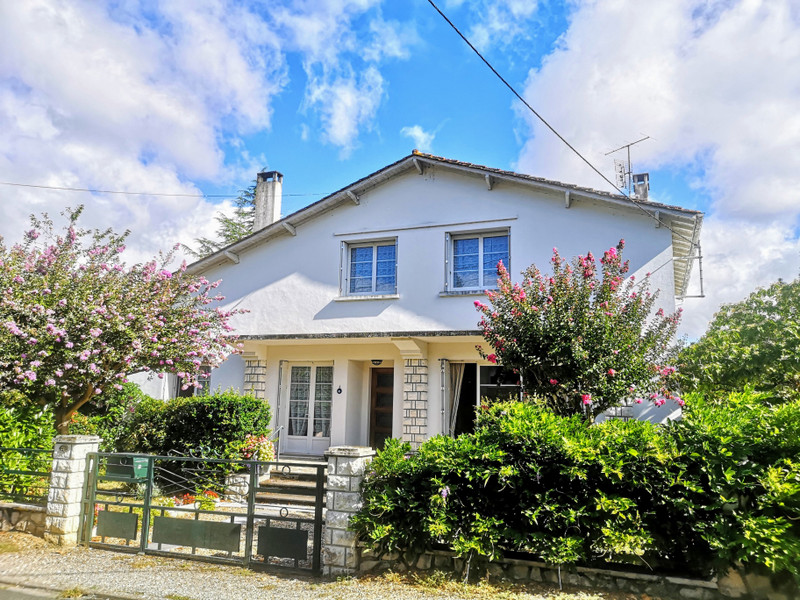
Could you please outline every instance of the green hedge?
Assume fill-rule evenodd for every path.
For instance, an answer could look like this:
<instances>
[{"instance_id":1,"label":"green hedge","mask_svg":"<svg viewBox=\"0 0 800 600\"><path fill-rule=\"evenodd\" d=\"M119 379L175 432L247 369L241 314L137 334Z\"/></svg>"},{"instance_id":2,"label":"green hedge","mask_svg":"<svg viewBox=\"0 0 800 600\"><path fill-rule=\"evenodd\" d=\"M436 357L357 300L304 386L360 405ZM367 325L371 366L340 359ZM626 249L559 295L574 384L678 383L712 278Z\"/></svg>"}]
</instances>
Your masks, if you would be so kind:
<instances>
[{"instance_id":1,"label":"green hedge","mask_svg":"<svg viewBox=\"0 0 800 600\"><path fill-rule=\"evenodd\" d=\"M123 451L166 455L171 452L221 458L234 457L236 443L243 442L248 434L270 435L271 410L268 403L251 395L243 395L230 391L204 396L178 398L165 402L149 399L137 405L128 422L120 444Z\"/></svg>"},{"instance_id":2,"label":"green hedge","mask_svg":"<svg viewBox=\"0 0 800 600\"><path fill-rule=\"evenodd\" d=\"M733 396L724 404L709 404L692 397L684 420L665 427L637 421L609 421L589 427L578 418L562 418L529 403L498 403L480 413L475 433L454 439L439 437L424 443L416 455L408 455L408 446L391 440L378 455L364 481L364 506L353 522L359 534L378 551L422 550L443 542L467 559L516 552L530 553L552 564L636 564L659 571L704 575L724 569L738 561L800 576L800 402L775 408L765 407L754 394Z\"/></svg>"}]
</instances>

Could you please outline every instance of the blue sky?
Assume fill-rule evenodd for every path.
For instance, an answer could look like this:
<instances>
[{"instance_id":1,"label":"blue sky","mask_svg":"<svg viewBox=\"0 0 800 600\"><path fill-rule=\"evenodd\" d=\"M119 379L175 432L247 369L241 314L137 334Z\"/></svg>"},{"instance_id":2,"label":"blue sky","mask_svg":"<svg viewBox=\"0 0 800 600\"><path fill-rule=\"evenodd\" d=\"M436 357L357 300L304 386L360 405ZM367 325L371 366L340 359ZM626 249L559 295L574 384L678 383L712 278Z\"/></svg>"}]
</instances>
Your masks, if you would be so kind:
<instances>
[{"instance_id":1,"label":"blue sky","mask_svg":"<svg viewBox=\"0 0 800 600\"><path fill-rule=\"evenodd\" d=\"M285 174L283 211L289 213L417 149L443 156L604 189L606 184L582 164L528 112L471 52L425 0L274 0L255 2L217 0L119 1L30 0L0 3L0 182L187 194L228 194L248 185L262 167ZM612 0L553 2L526 0L441 0L437 3L523 96L610 178L614 164L606 152L648 134L652 138L633 147L634 170L650 172L652 199L706 211L703 242L706 299L684 300L684 332L696 338L721 302L739 300L759 285L797 276L800 166L800 6L791 0ZM170 245L213 233L215 213L230 210L229 199L70 193L0 185L0 235L18 240L30 213L86 204L87 226L130 228L133 256L141 260Z\"/></svg>"}]
</instances>

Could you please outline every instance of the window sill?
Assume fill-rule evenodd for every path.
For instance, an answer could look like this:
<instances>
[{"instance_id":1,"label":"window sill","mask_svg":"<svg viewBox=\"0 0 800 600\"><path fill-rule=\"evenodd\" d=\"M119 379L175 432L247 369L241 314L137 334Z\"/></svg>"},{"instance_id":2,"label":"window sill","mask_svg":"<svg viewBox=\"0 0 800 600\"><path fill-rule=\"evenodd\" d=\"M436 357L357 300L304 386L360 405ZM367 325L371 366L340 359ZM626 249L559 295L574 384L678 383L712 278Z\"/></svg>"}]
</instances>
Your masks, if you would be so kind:
<instances>
[{"instance_id":1,"label":"window sill","mask_svg":"<svg viewBox=\"0 0 800 600\"><path fill-rule=\"evenodd\" d=\"M396 300L400 298L399 294L375 294L371 295L355 295L339 296L334 298L335 302L370 301L371 300Z\"/></svg>"},{"instance_id":2,"label":"window sill","mask_svg":"<svg viewBox=\"0 0 800 600\"><path fill-rule=\"evenodd\" d=\"M439 297L450 297L473 296L485 296L487 290L453 290L449 291L443 291L439 293Z\"/></svg>"}]
</instances>

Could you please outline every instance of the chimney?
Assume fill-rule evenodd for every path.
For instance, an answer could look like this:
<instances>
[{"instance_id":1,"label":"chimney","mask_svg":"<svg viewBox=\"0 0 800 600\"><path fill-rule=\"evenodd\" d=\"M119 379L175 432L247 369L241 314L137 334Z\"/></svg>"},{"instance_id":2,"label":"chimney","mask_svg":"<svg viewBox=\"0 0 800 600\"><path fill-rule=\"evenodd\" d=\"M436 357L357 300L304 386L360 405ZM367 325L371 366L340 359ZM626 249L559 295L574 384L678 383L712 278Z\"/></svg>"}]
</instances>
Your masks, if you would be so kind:
<instances>
[{"instance_id":1,"label":"chimney","mask_svg":"<svg viewBox=\"0 0 800 600\"><path fill-rule=\"evenodd\" d=\"M649 173L633 174L634 195L637 199L648 202L650 185L649 182Z\"/></svg>"},{"instance_id":2,"label":"chimney","mask_svg":"<svg viewBox=\"0 0 800 600\"><path fill-rule=\"evenodd\" d=\"M274 171L258 173L255 194L255 206L253 232L258 231L280 219L282 192L282 184L283 176L280 172Z\"/></svg>"}]
</instances>

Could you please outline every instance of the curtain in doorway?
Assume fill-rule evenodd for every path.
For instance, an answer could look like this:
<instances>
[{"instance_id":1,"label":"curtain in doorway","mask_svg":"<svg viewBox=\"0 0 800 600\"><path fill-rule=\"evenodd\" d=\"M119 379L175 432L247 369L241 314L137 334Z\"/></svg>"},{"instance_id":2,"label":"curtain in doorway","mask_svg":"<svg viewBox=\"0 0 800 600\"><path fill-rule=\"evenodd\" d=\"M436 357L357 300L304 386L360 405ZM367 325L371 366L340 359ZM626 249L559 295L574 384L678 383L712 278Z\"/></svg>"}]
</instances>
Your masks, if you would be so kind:
<instances>
[{"instance_id":1,"label":"curtain in doorway","mask_svg":"<svg viewBox=\"0 0 800 600\"><path fill-rule=\"evenodd\" d=\"M465 367L465 363L451 363L449 377L450 377L449 396L449 429L448 433L452 437L454 433L457 419L459 403L463 381Z\"/></svg>"}]
</instances>

